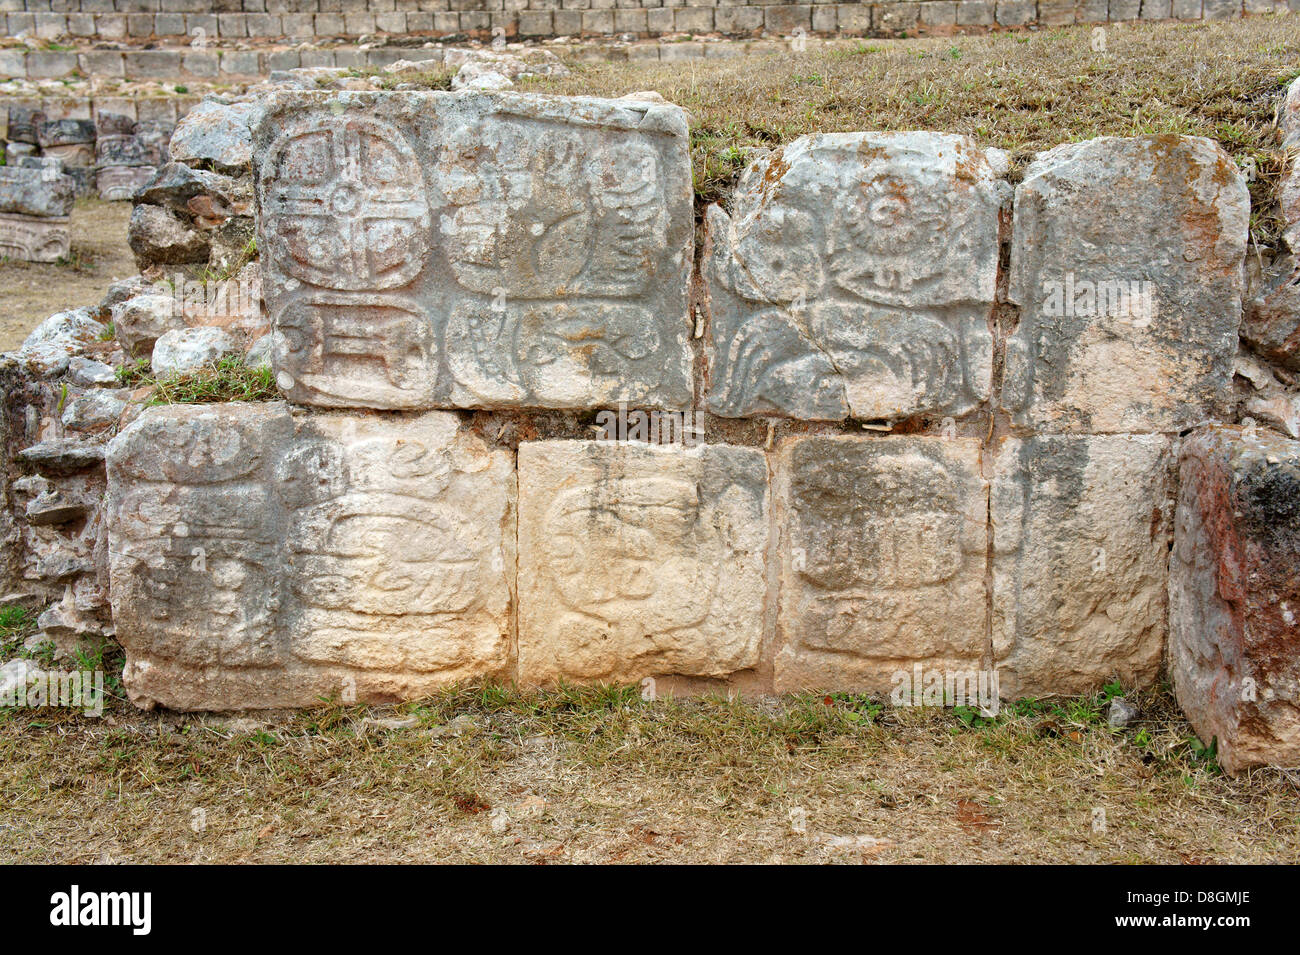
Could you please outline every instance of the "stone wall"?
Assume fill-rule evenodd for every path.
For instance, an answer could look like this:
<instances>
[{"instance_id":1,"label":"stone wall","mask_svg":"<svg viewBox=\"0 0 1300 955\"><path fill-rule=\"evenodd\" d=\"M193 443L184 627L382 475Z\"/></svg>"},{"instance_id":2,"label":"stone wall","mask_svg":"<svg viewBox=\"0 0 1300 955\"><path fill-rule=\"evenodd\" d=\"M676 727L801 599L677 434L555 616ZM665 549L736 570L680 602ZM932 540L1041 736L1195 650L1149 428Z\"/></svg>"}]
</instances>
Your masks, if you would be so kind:
<instances>
[{"instance_id":1,"label":"stone wall","mask_svg":"<svg viewBox=\"0 0 1300 955\"><path fill-rule=\"evenodd\" d=\"M126 41L225 41L404 35L489 37L499 31L510 37L535 37L627 34L653 37L677 33L742 35L807 33L883 36L1130 21L1221 19L1299 9L1297 0L1099 0L926 0L888 3L680 2L676 0L241 0L0 0L4 35L38 38ZM29 51L24 68L32 75L47 75L77 60L76 55ZM19 69L21 53L0 50L0 71ZM159 50L152 56L159 69L179 52Z\"/></svg>"},{"instance_id":2,"label":"stone wall","mask_svg":"<svg viewBox=\"0 0 1300 955\"><path fill-rule=\"evenodd\" d=\"M1013 184L1007 156L959 136L921 132L814 135L753 157L730 200L694 221L686 114L649 93L611 101L492 92L433 93L327 89L310 73L230 103L210 99L179 124L168 166L135 210L171 216L178 247L204 226L190 199L223 195L252 174L263 302L243 319L284 400L264 403L131 408L89 443L107 460L106 530L113 627L128 656L125 684L136 703L198 710L311 704L322 696L390 701L464 678L636 682L667 689L891 691L899 672L997 673L1003 698L1092 691L1110 680L1146 687L1171 663L1184 706L1206 736L1219 736L1230 769L1295 753L1294 573L1300 514L1293 492L1300 392L1289 370L1300 314L1278 305L1273 280L1245 269L1250 207L1244 176L1215 142L1179 136L1095 139L1042 152ZM100 307L160 366L164 341L213 331L191 316L139 325L166 296L155 290ZM1239 342L1246 303L1274 302L1270 358ZM1230 692L1243 661L1267 705L1244 712ZM40 378L39 341L18 356ZM1263 448L1233 459L1235 433ZM75 328L57 340L76 354Z\"/></svg>"}]
</instances>

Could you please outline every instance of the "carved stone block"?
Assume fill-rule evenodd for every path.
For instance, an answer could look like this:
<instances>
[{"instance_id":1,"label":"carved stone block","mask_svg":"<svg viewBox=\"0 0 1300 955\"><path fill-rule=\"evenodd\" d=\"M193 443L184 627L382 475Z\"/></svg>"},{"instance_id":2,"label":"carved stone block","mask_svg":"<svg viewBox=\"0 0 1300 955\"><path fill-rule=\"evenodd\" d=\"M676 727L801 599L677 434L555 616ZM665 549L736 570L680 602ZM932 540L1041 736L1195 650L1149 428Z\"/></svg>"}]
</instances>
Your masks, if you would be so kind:
<instances>
[{"instance_id":1,"label":"carved stone block","mask_svg":"<svg viewBox=\"0 0 1300 955\"><path fill-rule=\"evenodd\" d=\"M110 444L108 453L110 570L116 634L128 652L124 681L134 702L183 709L227 709L309 705L323 696L375 701L417 697L448 681L501 674L508 662L514 565L514 478L511 455L458 430L455 416L439 413L395 419L291 415L283 403L161 407L149 409Z\"/></svg>"},{"instance_id":2,"label":"carved stone block","mask_svg":"<svg viewBox=\"0 0 1300 955\"><path fill-rule=\"evenodd\" d=\"M781 594L774 679L777 692L824 689L889 692L893 673L919 663L936 670L965 671L978 669L987 657L986 577L988 484L980 474L980 442L972 438L897 437L864 439L819 436L792 439L779 448L774 490L775 520L783 530L780 546Z\"/></svg>"},{"instance_id":3,"label":"carved stone block","mask_svg":"<svg viewBox=\"0 0 1300 955\"><path fill-rule=\"evenodd\" d=\"M1215 426L1190 435L1182 446L1174 545L1171 557L1169 668L1178 702L1205 745L1216 739L1218 762L1231 773L1253 765L1294 767L1300 764L1300 443L1265 430Z\"/></svg>"},{"instance_id":4,"label":"carved stone block","mask_svg":"<svg viewBox=\"0 0 1300 955\"><path fill-rule=\"evenodd\" d=\"M71 238L69 217L38 217L14 214L0 214L0 256L16 260L49 263L69 255Z\"/></svg>"},{"instance_id":5,"label":"carved stone block","mask_svg":"<svg viewBox=\"0 0 1300 955\"><path fill-rule=\"evenodd\" d=\"M983 152L965 137L934 133L837 133L803 137L748 167L734 198L730 217L717 206L709 208L706 270L712 306L708 339L709 377L706 406L719 415L779 414L810 419L872 418L896 419L927 412L954 415L967 413L989 397L993 348L989 322L995 294L999 208L1010 187L998 181Z\"/></svg>"},{"instance_id":6,"label":"carved stone block","mask_svg":"<svg viewBox=\"0 0 1300 955\"><path fill-rule=\"evenodd\" d=\"M657 676L726 677L758 665L766 604L767 467L761 450L721 446L683 447L597 441L541 441L519 445L520 534L519 679L526 684L552 684L561 680L634 682Z\"/></svg>"},{"instance_id":7,"label":"carved stone block","mask_svg":"<svg viewBox=\"0 0 1300 955\"><path fill-rule=\"evenodd\" d=\"M307 404L385 408L468 407L585 407L622 402L684 409L693 397L686 295L691 260L692 216L686 122L682 110L665 104L500 94L292 92L274 95L255 131L262 254L267 302L278 337L274 366L287 397Z\"/></svg>"},{"instance_id":8,"label":"carved stone block","mask_svg":"<svg viewBox=\"0 0 1300 955\"><path fill-rule=\"evenodd\" d=\"M1232 159L1216 144L1205 138L1166 135L1130 139L1102 138L1050 149L1029 166L1015 197L1009 296L1021 309L1019 327L1008 341L1003 402L1020 423L1045 431L1090 433L1176 431L1223 413L1229 393L1241 314L1244 258L1249 224L1249 198L1245 181Z\"/></svg>"}]
</instances>

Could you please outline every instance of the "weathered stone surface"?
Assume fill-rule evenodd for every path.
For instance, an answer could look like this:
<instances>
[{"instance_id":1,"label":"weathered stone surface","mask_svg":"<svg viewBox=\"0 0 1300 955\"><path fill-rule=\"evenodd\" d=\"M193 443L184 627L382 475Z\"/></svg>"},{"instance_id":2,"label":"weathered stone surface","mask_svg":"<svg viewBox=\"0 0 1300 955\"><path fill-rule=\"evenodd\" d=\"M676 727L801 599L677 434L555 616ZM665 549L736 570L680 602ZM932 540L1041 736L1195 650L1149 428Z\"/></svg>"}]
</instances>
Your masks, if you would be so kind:
<instances>
[{"instance_id":1,"label":"weathered stone surface","mask_svg":"<svg viewBox=\"0 0 1300 955\"><path fill-rule=\"evenodd\" d=\"M1249 432L1219 425L1194 434L1184 441L1180 461L1180 487L1170 575L1170 670L1179 703L1204 743L1217 738L1218 762L1231 773L1259 763L1292 767L1300 764L1300 520L1300 444L1259 429Z\"/></svg>"},{"instance_id":2,"label":"weathered stone surface","mask_svg":"<svg viewBox=\"0 0 1300 955\"><path fill-rule=\"evenodd\" d=\"M182 709L227 709L310 705L325 695L373 702L420 696L449 681L502 674L507 663L513 588L515 483L510 452L488 449L479 438L458 432L456 416L440 413L401 417L292 416L282 403L160 407L147 410L110 444L108 513L114 621L128 656L123 679L133 701Z\"/></svg>"},{"instance_id":3,"label":"weathered stone surface","mask_svg":"<svg viewBox=\"0 0 1300 955\"><path fill-rule=\"evenodd\" d=\"M128 352L139 355L147 355L152 353L154 345L165 333L185 326L180 314L176 295L161 290L138 295L112 307L111 312L116 338Z\"/></svg>"},{"instance_id":4,"label":"weathered stone surface","mask_svg":"<svg viewBox=\"0 0 1300 955\"><path fill-rule=\"evenodd\" d=\"M1005 440L996 455L992 490L993 566L992 644L1002 695L1011 698L1057 693L1088 693L1118 677L1126 687L1146 687L1158 676L1166 634L1167 559L1171 526L1174 461L1170 437L1158 434L1135 435L1055 435Z\"/></svg>"},{"instance_id":5,"label":"weathered stone surface","mask_svg":"<svg viewBox=\"0 0 1300 955\"><path fill-rule=\"evenodd\" d=\"M1300 371L1300 265L1293 256L1284 256L1277 260L1263 276L1258 292L1248 304L1241 330L1241 337L1262 357L1292 371Z\"/></svg>"},{"instance_id":6,"label":"weathered stone surface","mask_svg":"<svg viewBox=\"0 0 1300 955\"><path fill-rule=\"evenodd\" d=\"M708 213L710 247L705 268L712 304L708 343L709 366L708 409L726 417L773 413L811 419L900 418L926 412L961 415L989 397L993 346L989 323L995 293L999 208L1010 187L998 181L983 152L965 137L935 133L837 134L803 137L747 168L728 215L715 205Z\"/></svg>"},{"instance_id":7,"label":"weathered stone surface","mask_svg":"<svg viewBox=\"0 0 1300 955\"><path fill-rule=\"evenodd\" d=\"M1232 160L1211 140L1196 137L1154 136L1129 139L1105 138L1057 147L1039 156L1016 191L1009 295L1021 308L1019 326L1008 343L1003 402L1020 423L1055 432L1124 432L1175 431L1225 413L1240 317L1249 203L1245 182Z\"/></svg>"},{"instance_id":8,"label":"weathered stone surface","mask_svg":"<svg viewBox=\"0 0 1300 955\"><path fill-rule=\"evenodd\" d=\"M69 255L71 244L70 218L66 217L47 218L15 214L0 214L0 255L15 260L47 263L54 262Z\"/></svg>"},{"instance_id":9,"label":"weathered stone surface","mask_svg":"<svg viewBox=\"0 0 1300 955\"><path fill-rule=\"evenodd\" d=\"M644 678L672 675L722 678L758 665L766 602L767 468L761 450L720 446L682 447L600 441L540 441L519 445L519 680L530 685L553 684L561 680L638 682Z\"/></svg>"},{"instance_id":10,"label":"weathered stone surface","mask_svg":"<svg viewBox=\"0 0 1300 955\"><path fill-rule=\"evenodd\" d=\"M1280 122L1283 149L1287 150L1287 170L1279 185L1279 202L1284 225L1284 238L1292 252L1300 254L1300 78L1291 83L1281 109Z\"/></svg>"},{"instance_id":11,"label":"weathered stone surface","mask_svg":"<svg viewBox=\"0 0 1300 955\"><path fill-rule=\"evenodd\" d=\"M256 134L260 241L267 305L283 345L274 363L288 398L310 404L385 408L450 407L587 407L621 402L684 409L692 398L686 293L691 260L692 218L686 120L681 109L660 104L510 94L282 92L272 95Z\"/></svg>"},{"instance_id":12,"label":"weathered stone surface","mask_svg":"<svg viewBox=\"0 0 1300 955\"><path fill-rule=\"evenodd\" d=\"M138 261L141 265L198 263L207 261L211 241L205 235L191 228L174 214L159 206L138 203L133 209L128 226L128 242Z\"/></svg>"},{"instance_id":13,"label":"weathered stone surface","mask_svg":"<svg viewBox=\"0 0 1300 955\"><path fill-rule=\"evenodd\" d=\"M212 100L205 100L192 108L176 126L170 138L170 159L189 165L211 164L218 172L237 175L246 171L252 159L251 127L258 110L257 104L251 102L226 105Z\"/></svg>"},{"instance_id":14,"label":"weathered stone surface","mask_svg":"<svg viewBox=\"0 0 1300 955\"><path fill-rule=\"evenodd\" d=\"M94 144L96 140L96 131L94 121L87 119L62 118L64 119L46 120L37 123L36 128L37 143L44 151L54 147L78 144Z\"/></svg>"},{"instance_id":15,"label":"weathered stone surface","mask_svg":"<svg viewBox=\"0 0 1300 955\"><path fill-rule=\"evenodd\" d=\"M137 191L145 186L152 180L155 170L149 166L106 166L96 170L96 187L100 198L106 201L126 201L131 199Z\"/></svg>"},{"instance_id":16,"label":"weathered stone surface","mask_svg":"<svg viewBox=\"0 0 1300 955\"><path fill-rule=\"evenodd\" d=\"M46 168L0 166L0 213L39 217L65 217L70 213L75 197L75 185L70 177L58 173L56 169Z\"/></svg>"},{"instance_id":17,"label":"weathered stone surface","mask_svg":"<svg viewBox=\"0 0 1300 955\"><path fill-rule=\"evenodd\" d=\"M95 142L96 165L101 167L110 166L151 166L143 140L134 135L100 135Z\"/></svg>"},{"instance_id":18,"label":"weathered stone surface","mask_svg":"<svg viewBox=\"0 0 1300 955\"><path fill-rule=\"evenodd\" d=\"M174 329L166 332L158 338L152 350L151 365L153 372L159 376L192 372L213 364L223 357L236 353L238 348L232 336L223 329L209 326Z\"/></svg>"},{"instance_id":19,"label":"weathered stone surface","mask_svg":"<svg viewBox=\"0 0 1300 955\"><path fill-rule=\"evenodd\" d=\"M780 543L781 594L774 680L778 693L817 688L888 693L894 673L918 663L936 670L969 671L987 664L986 575L988 484L980 475L980 441L907 436L876 439L813 437L791 439L779 448L774 491L775 520L784 531Z\"/></svg>"},{"instance_id":20,"label":"weathered stone surface","mask_svg":"<svg viewBox=\"0 0 1300 955\"><path fill-rule=\"evenodd\" d=\"M99 340L106 331L106 327L92 317L90 309L83 308L56 313L45 320L30 333L17 353L17 358L35 376L51 376L60 374L68 368L70 360L81 353L87 344Z\"/></svg>"}]
</instances>

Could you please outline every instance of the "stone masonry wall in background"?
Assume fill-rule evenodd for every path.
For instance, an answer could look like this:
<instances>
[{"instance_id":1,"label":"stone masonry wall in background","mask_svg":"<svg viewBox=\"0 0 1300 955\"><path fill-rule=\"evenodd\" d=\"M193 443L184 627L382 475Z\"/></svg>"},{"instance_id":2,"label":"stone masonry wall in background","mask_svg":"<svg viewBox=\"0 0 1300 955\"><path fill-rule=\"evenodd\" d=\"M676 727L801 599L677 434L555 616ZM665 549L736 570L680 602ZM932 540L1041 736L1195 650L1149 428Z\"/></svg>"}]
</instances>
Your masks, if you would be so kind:
<instances>
[{"instance_id":1,"label":"stone masonry wall in background","mask_svg":"<svg viewBox=\"0 0 1300 955\"><path fill-rule=\"evenodd\" d=\"M274 51L238 50L208 48L223 43L291 41L382 36L547 38L557 36L663 36L679 34L896 36L1146 20L1222 19L1300 9L1300 0L928 0L876 3L702 2L698 0L0 0L0 34L33 39L155 45L149 50L0 50L0 77L57 78L79 70L86 75L117 75L130 79L266 75L271 70L307 66L359 66L356 50ZM689 49L647 47L638 54L667 58L692 54Z\"/></svg>"},{"instance_id":2,"label":"stone masonry wall in background","mask_svg":"<svg viewBox=\"0 0 1300 955\"><path fill-rule=\"evenodd\" d=\"M127 649L126 685L136 703L202 710L310 704L324 695L390 701L463 678L648 681L658 687L889 692L899 671L998 672L1003 698L1153 684L1167 663L1198 730L1219 737L1228 768L1293 756L1297 718L1295 422L1244 411L1298 400L1284 365L1238 341L1245 304L1271 292L1245 270L1250 204L1243 174L1212 140L1178 136L1092 140L1040 153L1013 188L1005 154L941 133L810 135L754 158L728 208L706 209L695 254L685 114L650 93L609 100L466 91L379 93L322 89L316 72L227 104L213 97L185 117L171 143L172 159L137 201L179 229L155 251L185 248L205 225L189 200L253 184L266 315L248 311L249 361L269 361L285 402L131 409L107 448L107 545L116 636ZM142 288L104 308L156 370L182 345L225 334L225 353L242 351L223 329L158 319L167 296ZM32 372L55 382L89 336L68 325L42 371L39 341L17 355ZM1270 323L1284 358L1300 311ZM1267 703L1247 708L1238 691L1244 675Z\"/></svg>"}]
</instances>

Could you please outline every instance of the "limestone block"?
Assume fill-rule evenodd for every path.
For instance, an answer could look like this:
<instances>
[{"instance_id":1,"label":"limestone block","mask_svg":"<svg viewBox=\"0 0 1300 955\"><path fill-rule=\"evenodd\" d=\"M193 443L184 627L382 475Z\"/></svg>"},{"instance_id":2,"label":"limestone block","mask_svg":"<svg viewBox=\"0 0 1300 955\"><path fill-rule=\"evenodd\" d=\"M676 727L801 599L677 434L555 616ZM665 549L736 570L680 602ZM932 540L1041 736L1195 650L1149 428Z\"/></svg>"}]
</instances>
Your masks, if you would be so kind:
<instances>
[{"instance_id":1,"label":"limestone block","mask_svg":"<svg viewBox=\"0 0 1300 955\"><path fill-rule=\"evenodd\" d=\"M1019 422L1045 431L1104 433L1175 431L1224 413L1238 337L1249 213L1248 189L1237 167L1218 145L1205 138L1166 135L1123 139L1108 137L1059 146L1039 156L1016 191L1009 296L1021 308L1019 326L1008 343L1003 401Z\"/></svg>"},{"instance_id":2,"label":"limestone block","mask_svg":"<svg viewBox=\"0 0 1300 955\"><path fill-rule=\"evenodd\" d=\"M1219 763L1230 772L1261 764L1290 767L1300 764L1300 549L1300 443L1263 430L1215 426L1187 437L1180 456L1180 483L1170 575L1170 669L1178 702L1205 744L1216 738Z\"/></svg>"},{"instance_id":3,"label":"limestone block","mask_svg":"<svg viewBox=\"0 0 1300 955\"><path fill-rule=\"evenodd\" d=\"M918 663L936 670L969 671L987 663L986 579L988 483L980 473L980 444L977 439L906 436L871 439L817 436L791 439L779 448L774 490L775 524L781 528L780 553L781 592L774 680L778 693L817 688L888 693L894 673Z\"/></svg>"},{"instance_id":4,"label":"limestone block","mask_svg":"<svg viewBox=\"0 0 1300 955\"><path fill-rule=\"evenodd\" d=\"M75 186L71 178L59 173L59 166L0 166L0 213L39 217L65 217L70 213L75 197Z\"/></svg>"},{"instance_id":5,"label":"limestone block","mask_svg":"<svg viewBox=\"0 0 1300 955\"><path fill-rule=\"evenodd\" d=\"M755 667L759 661L767 594L765 559L768 537L767 468L762 450L738 447L659 445L605 441L541 441L519 445L519 680L536 686L561 680L638 682L646 677L673 675L722 678Z\"/></svg>"},{"instance_id":6,"label":"limestone block","mask_svg":"<svg viewBox=\"0 0 1300 955\"><path fill-rule=\"evenodd\" d=\"M507 664L514 570L514 479L511 455L459 430L456 416L444 413L379 418L322 414L292 416L284 404L151 407L111 442L108 451L110 574L116 632L128 655L123 680L134 703L184 709L229 709L311 705L324 696L374 702L422 696L448 681L503 674Z\"/></svg>"},{"instance_id":7,"label":"limestone block","mask_svg":"<svg viewBox=\"0 0 1300 955\"><path fill-rule=\"evenodd\" d=\"M719 415L779 414L812 419L901 418L930 411L953 416L967 413L989 397L993 348L989 320L995 295L999 208L1010 187L998 181L983 152L965 137L928 132L827 134L803 137L750 166L744 173L729 216L717 206L709 208L706 272L712 304L708 338L709 380L705 406Z\"/></svg>"},{"instance_id":8,"label":"limestone block","mask_svg":"<svg viewBox=\"0 0 1300 955\"><path fill-rule=\"evenodd\" d=\"M251 161L251 126L257 114L257 103L237 103L228 105L210 100L204 100L191 109L177 125L171 137L170 150L172 160L190 165L212 164L217 172L236 175L246 171Z\"/></svg>"},{"instance_id":9,"label":"limestone block","mask_svg":"<svg viewBox=\"0 0 1300 955\"><path fill-rule=\"evenodd\" d=\"M70 217L37 217L25 215L0 213L0 256L20 261L43 262L55 262L68 256L71 242Z\"/></svg>"},{"instance_id":10,"label":"limestone block","mask_svg":"<svg viewBox=\"0 0 1300 955\"><path fill-rule=\"evenodd\" d=\"M100 198L107 201L127 201L132 199L136 192L150 183L157 171L151 166L105 166L96 170L96 186Z\"/></svg>"},{"instance_id":11,"label":"limestone block","mask_svg":"<svg viewBox=\"0 0 1300 955\"><path fill-rule=\"evenodd\" d=\"M290 400L317 405L386 408L457 407L588 407L623 402L663 408L686 408L693 398L686 299L693 231L686 114L669 104L496 93L345 93L285 91L272 95L256 134L260 236L268 308L282 343L275 354L277 377Z\"/></svg>"},{"instance_id":12,"label":"limestone block","mask_svg":"<svg viewBox=\"0 0 1300 955\"><path fill-rule=\"evenodd\" d=\"M1006 439L995 458L991 509L994 545L992 639L1001 692L1008 698L1058 693L1089 693L1118 677L1127 688L1150 685L1159 673L1166 633L1167 559L1171 526L1174 457L1170 437L1157 434L1134 435L1048 435L1024 440Z\"/></svg>"}]
</instances>

